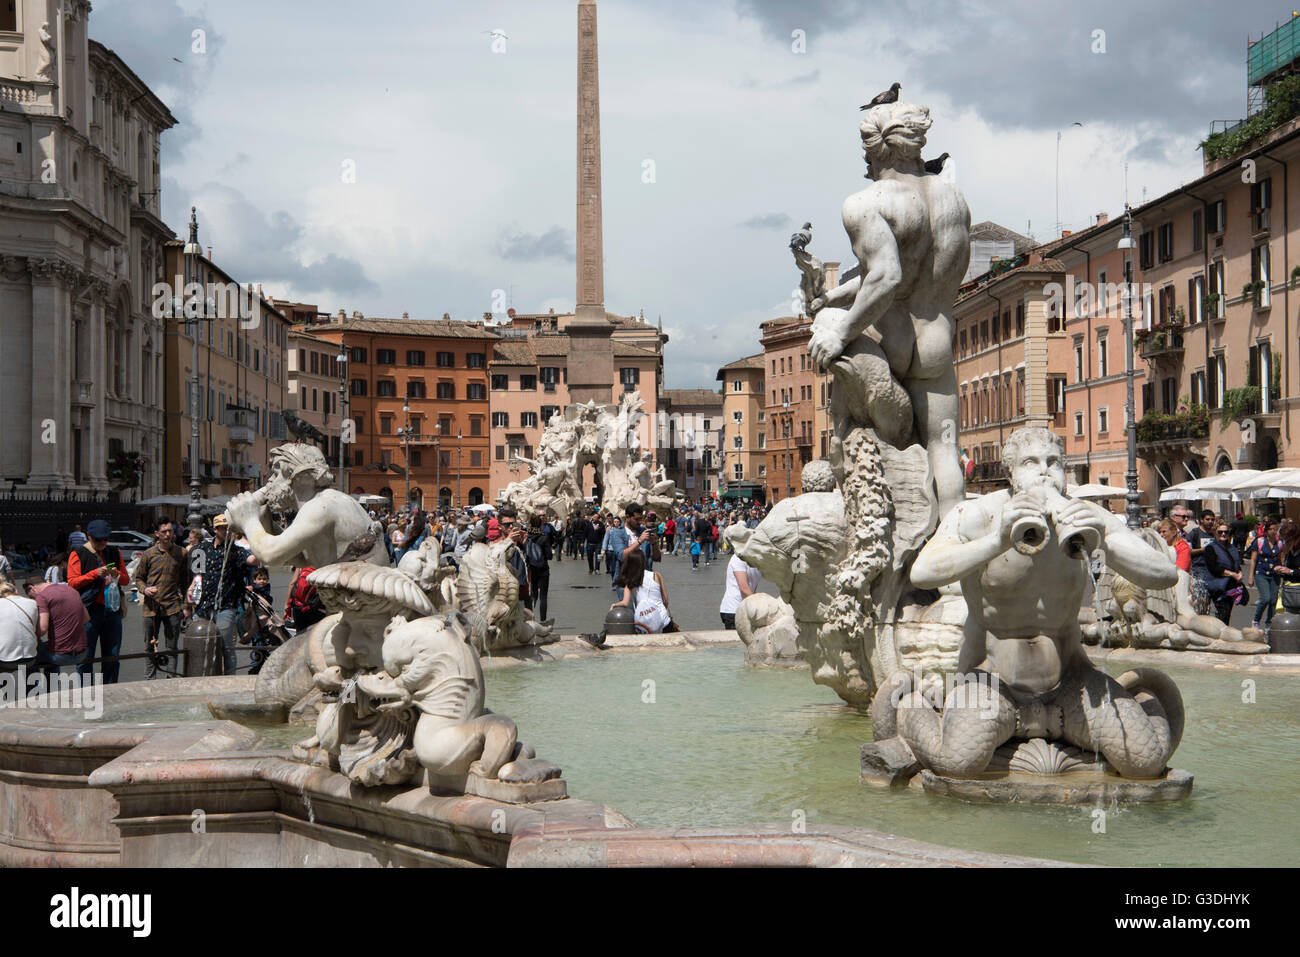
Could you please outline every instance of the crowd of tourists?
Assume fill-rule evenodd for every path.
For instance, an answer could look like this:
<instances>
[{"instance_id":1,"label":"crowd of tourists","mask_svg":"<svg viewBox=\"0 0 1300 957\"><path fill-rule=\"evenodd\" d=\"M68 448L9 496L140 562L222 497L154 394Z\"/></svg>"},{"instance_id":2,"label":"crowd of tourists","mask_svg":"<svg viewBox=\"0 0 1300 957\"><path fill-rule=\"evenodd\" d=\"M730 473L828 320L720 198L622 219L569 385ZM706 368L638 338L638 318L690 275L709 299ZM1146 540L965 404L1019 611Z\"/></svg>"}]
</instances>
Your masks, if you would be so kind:
<instances>
[{"instance_id":1,"label":"crowd of tourists","mask_svg":"<svg viewBox=\"0 0 1300 957\"><path fill-rule=\"evenodd\" d=\"M1253 523L1238 512L1234 518L1221 517L1212 509L1203 509L1197 516L1187 506L1179 506L1166 518L1159 520L1154 527L1175 553L1177 565L1191 576L1191 598L1198 614L1212 613L1227 625L1234 605L1249 605L1251 588L1257 592L1252 619L1253 628L1267 628L1285 596L1288 605L1300 605L1300 525L1289 519L1269 517Z\"/></svg>"}]
</instances>

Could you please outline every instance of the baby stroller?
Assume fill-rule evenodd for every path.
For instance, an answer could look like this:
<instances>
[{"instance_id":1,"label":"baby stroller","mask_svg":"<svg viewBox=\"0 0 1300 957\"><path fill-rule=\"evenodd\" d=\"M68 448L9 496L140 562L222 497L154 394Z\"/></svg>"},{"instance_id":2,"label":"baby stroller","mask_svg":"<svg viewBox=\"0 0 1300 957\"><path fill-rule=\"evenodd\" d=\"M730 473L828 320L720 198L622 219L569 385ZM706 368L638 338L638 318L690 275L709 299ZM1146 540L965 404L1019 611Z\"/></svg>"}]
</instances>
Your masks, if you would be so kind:
<instances>
[{"instance_id":1,"label":"baby stroller","mask_svg":"<svg viewBox=\"0 0 1300 957\"><path fill-rule=\"evenodd\" d=\"M249 594L250 606L244 617L245 628L240 643L253 645L253 650L250 657L249 675L257 675L270 652L266 649L277 647L289 639L289 635L283 620L264 596L254 591Z\"/></svg>"}]
</instances>

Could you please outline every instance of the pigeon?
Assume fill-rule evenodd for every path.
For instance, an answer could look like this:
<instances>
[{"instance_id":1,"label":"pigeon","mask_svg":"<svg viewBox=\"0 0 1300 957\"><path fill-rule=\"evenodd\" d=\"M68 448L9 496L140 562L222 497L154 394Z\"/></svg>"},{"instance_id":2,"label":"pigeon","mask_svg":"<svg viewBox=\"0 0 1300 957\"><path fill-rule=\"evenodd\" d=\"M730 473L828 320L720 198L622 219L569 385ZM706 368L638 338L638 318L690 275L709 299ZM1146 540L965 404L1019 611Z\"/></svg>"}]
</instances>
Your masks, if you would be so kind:
<instances>
[{"instance_id":1,"label":"pigeon","mask_svg":"<svg viewBox=\"0 0 1300 957\"><path fill-rule=\"evenodd\" d=\"M860 107L860 111L865 111L875 106L893 103L898 100L901 84L895 81L888 90L877 95L868 103Z\"/></svg>"},{"instance_id":2,"label":"pigeon","mask_svg":"<svg viewBox=\"0 0 1300 957\"><path fill-rule=\"evenodd\" d=\"M366 560L372 551L377 540L375 532L367 531L354 538L337 560L338 562L357 561Z\"/></svg>"},{"instance_id":3,"label":"pigeon","mask_svg":"<svg viewBox=\"0 0 1300 957\"><path fill-rule=\"evenodd\" d=\"M312 424L297 417L292 411L286 410L281 414L287 431L301 442L313 441L323 446L327 444L326 436Z\"/></svg>"},{"instance_id":4,"label":"pigeon","mask_svg":"<svg viewBox=\"0 0 1300 957\"><path fill-rule=\"evenodd\" d=\"M800 230L792 234L789 245L792 250L796 250L802 252L806 251L806 246L811 240L812 236L811 229L812 225L811 222L805 222Z\"/></svg>"},{"instance_id":5,"label":"pigeon","mask_svg":"<svg viewBox=\"0 0 1300 957\"><path fill-rule=\"evenodd\" d=\"M941 173L944 165L950 154L946 151L938 157L925 162L924 165L925 172L931 174L937 174Z\"/></svg>"}]
</instances>

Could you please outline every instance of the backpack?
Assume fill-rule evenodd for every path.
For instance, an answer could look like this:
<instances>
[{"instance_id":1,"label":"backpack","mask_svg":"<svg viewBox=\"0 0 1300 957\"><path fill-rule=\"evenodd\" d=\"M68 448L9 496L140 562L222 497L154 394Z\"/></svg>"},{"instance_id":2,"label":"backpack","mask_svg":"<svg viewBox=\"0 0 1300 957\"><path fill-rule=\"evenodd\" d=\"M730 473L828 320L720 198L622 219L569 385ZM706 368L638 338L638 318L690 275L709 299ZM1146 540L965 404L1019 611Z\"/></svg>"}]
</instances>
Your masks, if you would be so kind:
<instances>
[{"instance_id":1,"label":"backpack","mask_svg":"<svg viewBox=\"0 0 1300 957\"><path fill-rule=\"evenodd\" d=\"M307 581L308 577L315 569L311 567L305 567L300 569L292 587L287 603L286 618L295 619L300 616L318 613L323 617L325 610L323 603L314 586Z\"/></svg>"},{"instance_id":2,"label":"backpack","mask_svg":"<svg viewBox=\"0 0 1300 957\"><path fill-rule=\"evenodd\" d=\"M100 578L78 589L83 605L90 607L95 604L95 599L105 590L105 578ZM103 563L95 553L85 546L77 546L74 550L79 558L82 574L98 569ZM121 564L121 556L119 550L114 546L106 546L104 553L105 557L112 563ZM116 583L116 576L112 576L111 580Z\"/></svg>"},{"instance_id":3,"label":"backpack","mask_svg":"<svg viewBox=\"0 0 1300 957\"><path fill-rule=\"evenodd\" d=\"M547 566L547 557L543 549L535 537L527 540L525 544L524 551L525 559L528 566L534 568L541 568Z\"/></svg>"}]
</instances>

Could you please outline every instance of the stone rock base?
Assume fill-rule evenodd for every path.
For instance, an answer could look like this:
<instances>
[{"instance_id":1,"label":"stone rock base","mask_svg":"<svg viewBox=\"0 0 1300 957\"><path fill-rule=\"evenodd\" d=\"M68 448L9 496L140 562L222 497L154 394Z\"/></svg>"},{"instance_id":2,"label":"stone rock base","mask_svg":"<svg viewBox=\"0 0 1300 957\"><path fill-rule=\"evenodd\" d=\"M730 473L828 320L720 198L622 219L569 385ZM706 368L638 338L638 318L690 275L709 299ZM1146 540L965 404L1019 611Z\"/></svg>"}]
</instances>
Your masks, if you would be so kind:
<instances>
[{"instance_id":1,"label":"stone rock base","mask_svg":"<svg viewBox=\"0 0 1300 957\"><path fill-rule=\"evenodd\" d=\"M906 786L911 778L923 769L906 743L896 736L880 741L872 742L862 746L861 753L860 781L865 784L878 787L897 787Z\"/></svg>"},{"instance_id":2,"label":"stone rock base","mask_svg":"<svg viewBox=\"0 0 1300 957\"><path fill-rule=\"evenodd\" d=\"M525 781L486 778L472 771L464 776L425 773L426 785L436 792L459 794L481 797L509 804L531 804L567 798L567 784L560 776L561 771L558 766L536 759L521 759L502 768L505 777L530 778Z\"/></svg>"},{"instance_id":3,"label":"stone rock base","mask_svg":"<svg viewBox=\"0 0 1300 957\"><path fill-rule=\"evenodd\" d=\"M1048 775L1016 771L988 772L976 778L960 779L939 776L925 769L911 781L911 786L918 787L926 792L978 803L1012 803L1066 805L1095 805L1153 803L1181 800L1190 794L1194 777L1187 771L1170 769L1159 779L1126 779L1108 771L1080 770Z\"/></svg>"}]
</instances>

